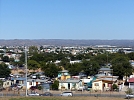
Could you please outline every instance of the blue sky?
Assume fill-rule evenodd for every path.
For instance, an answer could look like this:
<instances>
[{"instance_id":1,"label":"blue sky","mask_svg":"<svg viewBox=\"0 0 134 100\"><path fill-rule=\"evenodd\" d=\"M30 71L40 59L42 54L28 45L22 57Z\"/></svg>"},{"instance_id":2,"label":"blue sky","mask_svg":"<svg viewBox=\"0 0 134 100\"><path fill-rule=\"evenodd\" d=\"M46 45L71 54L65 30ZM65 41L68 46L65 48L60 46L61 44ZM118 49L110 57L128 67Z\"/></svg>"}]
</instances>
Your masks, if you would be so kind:
<instances>
[{"instance_id":1,"label":"blue sky","mask_svg":"<svg viewBox=\"0 0 134 100\"><path fill-rule=\"evenodd\" d=\"M0 0L0 39L87 39L107 39L111 40L112 39L134 39L134 0Z\"/></svg>"}]
</instances>

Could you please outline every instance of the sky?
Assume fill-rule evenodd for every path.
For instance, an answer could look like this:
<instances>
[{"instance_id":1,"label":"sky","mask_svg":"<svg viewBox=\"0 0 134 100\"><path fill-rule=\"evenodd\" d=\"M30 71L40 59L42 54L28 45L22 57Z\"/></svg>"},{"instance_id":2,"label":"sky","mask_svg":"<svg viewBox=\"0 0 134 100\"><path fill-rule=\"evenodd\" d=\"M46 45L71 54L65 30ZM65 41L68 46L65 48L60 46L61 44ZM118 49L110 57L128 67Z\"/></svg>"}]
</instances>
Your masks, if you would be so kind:
<instances>
[{"instance_id":1,"label":"sky","mask_svg":"<svg viewBox=\"0 0 134 100\"><path fill-rule=\"evenodd\" d=\"M0 0L0 39L75 39L84 40L97 39L106 40L121 39L134 40L134 0Z\"/></svg>"}]
</instances>

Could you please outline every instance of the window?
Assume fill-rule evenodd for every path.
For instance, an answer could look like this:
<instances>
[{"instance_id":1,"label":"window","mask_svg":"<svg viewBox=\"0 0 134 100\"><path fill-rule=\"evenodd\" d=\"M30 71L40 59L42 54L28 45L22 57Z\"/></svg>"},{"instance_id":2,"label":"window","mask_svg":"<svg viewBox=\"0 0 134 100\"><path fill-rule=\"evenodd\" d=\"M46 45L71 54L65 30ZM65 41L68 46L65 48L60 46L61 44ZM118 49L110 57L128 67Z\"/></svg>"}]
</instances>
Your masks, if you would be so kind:
<instances>
[{"instance_id":1,"label":"window","mask_svg":"<svg viewBox=\"0 0 134 100\"><path fill-rule=\"evenodd\" d=\"M29 82L29 85L32 85L32 82Z\"/></svg>"},{"instance_id":2,"label":"window","mask_svg":"<svg viewBox=\"0 0 134 100\"><path fill-rule=\"evenodd\" d=\"M95 86L99 86L99 83L95 83Z\"/></svg>"}]
</instances>

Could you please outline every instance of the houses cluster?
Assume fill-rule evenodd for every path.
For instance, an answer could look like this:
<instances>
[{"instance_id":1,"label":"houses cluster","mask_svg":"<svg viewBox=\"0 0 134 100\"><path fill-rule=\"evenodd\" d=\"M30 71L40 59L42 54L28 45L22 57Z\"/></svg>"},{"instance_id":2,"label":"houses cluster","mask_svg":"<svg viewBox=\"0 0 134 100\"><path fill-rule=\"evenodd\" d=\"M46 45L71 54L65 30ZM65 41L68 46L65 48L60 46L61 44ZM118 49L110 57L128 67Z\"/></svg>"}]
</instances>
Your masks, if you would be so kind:
<instances>
[{"instance_id":1,"label":"houses cluster","mask_svg":"<svg viewBox=\"0 0 134 100\"><path fill-rule=\"evenodd\" d=\"M68 71L69 70L65 70L59 71L59 72L58 76L54 79L50 79L50 78L45 76L45 74L41 72L36 72L38 73L32 74L27 76L27 80L26 81L26 77L20 74L16 75L16 74L13 75L10 80L7 80L3 81L3 87L6 88L12 87L12 90L19 89L18 84L19 85L23 86L22 87L21 89L25 90L27 85L27 90L31 90L29 89L34 86L36 87L39 86L39 85L43 87L42 89L45 91L49 91L51 89L51 85L52 85L54 80L58 80L59 81L59 85L58 89L62 91L66 91L64 90L71 91L82 91L86 90L95 91L109 91L113 90L112 85L115 84L117 85L118 89L119 90L121 91L123 89L125 81L122 81L118 80L118 76L113 76L112 73L112 69L108 68L101 68L96 75L92 76L88 76L81 72L79 75L75 76L71 76ZM14 86L16 83L16 87L18 87L18 88L14 88Z\"/></svg>"},{"instance_id":2,"label":"houses cluster","mask_svg":"<svg viewBox=\"0 0 134 100\"><path fill-rule=\"evenodd\" d=\"M15 83L17 88L12 88L14 89L18 89L20 84L23 90L27 88L29 90L32 86L36 86L41 85L43 86L44 91L52 89L50 88L53 83L54 80L58 80L59 81L59 85L58 89L61 90L68 90L72 91L75 90L82 91L86 90L97 91L110 91L114 89L113 87L112 87L114 83L118 88L119 91L122 91L125 86L124 85L125 79L123 80L118 80L118 76L113 76L112 72L113 70L107 67L101 67L103 68L99 69L98 74L97 74L93 76L88 76L83 73L82 72L75 76L71 76L68 71L69 70L65 70L59 71L59 72L58 76L54 79L48 78L50 77L45 76L45 73L39 72L34 73L27 76L26 77L24 73L21 73L17 72L16 66L10 65L10 63L9 62L5 62L9 67L10 69L14 69L11 71L15 71L15 72L11 74L9 79L7 79L1 78L1 79L3 82L3 88L7 88L12 87ZM115 46L95 46L91 48L93 48L95 49L88 49L91 47L83 46L79 47L79 46L70 47L56 46L50 46L46 45L48 46L43 46L43 48L38 50L40 50L40 52L48 52L48 53L52 52L57 53L58 51L63 52L68 52L74 55L80 53L87 53L92 52L93 54L97 53L94 50L102 49L104 49L109 52L118 52L119 49L121 49L125 51L126 53L128 52L132 52L131 49L132 48L118 48ZM16 62L19 61L20 53L24 52L24 47L8 47L8 53L5 48L1 47L0 52L3 56L7 56L10 58L14 58ZM134 82L133 76L128 79L129 85L129 87L133 88ZM70 61L71 64L76 63L80 63L81 61L82 60L78 60L76 61ZM134 66L134 61L130 61L132 65L133 64ZM56 60L55 63L59 63L60 61ZM20 69L24 71L26 69ZM2 61L1 59L1 61L0 64Z\"/></svg>"},{"instance_id":3,"label":"houses cluster","mask_svg":"<svg viewBox=\"0 0 134 100\"><path fill-rule=\"evenodd\" d=\"M74 76L70 76L70 75L67 70L60 71L58 76L59 82L59 90L76 90L80 91L78 90L85 91L83 90L98 91L112 91L113 89L113 84L116 84L118 88L117 88L120 92L123 88L124 86L124 82L126 81L122 81L118 80L118 76L113 76L112 73L112 69L108 68L102 68L97 72L99 73L93 76L87 76L83 73L78 74L80 75Z\"/></svg>"},{"instance_id":4,"label":"houses cluster","mask_svg":"<svg viewBox=\"0 0 134 100\"><path fill-rule=\"evenodd\" d=\"M37 90L38 88L38 86L42 86L42 88L45 92L46 91L50 90L50 87L53 82L53 80L46 76L45 76L43 72L37 72L33 74L28 74L27 78L24 74L12 74L10 78L11 79L4 79L6 78L1 79L3 82L3 88L9 90L7 91L11 90L15 90L19 91L17 90L21 90L23 91L27 89L28 90L32 89L30 88L32 87L36 87Z\"/></svg>"},{"instance_id":5,"label":"houses cluster","mask_svg":"<svg viewBox=\"0 0 134 100\"><path fill-rule=\"evenodd\" d=\"M126 53L130 53L133 52L132 48L124 47L125 48L121 47L107 45L103 45L87 46L58 46L48 45L44 45L42 46L37 46L39 52L43 52L52 53L50 52L56 53L60 52L65 53L67 52L73 54L73 55L85 53L91 53L95 54L97 50L102 50L107 51L113 53L115 53L119 51L120 50L121 50ZM0 46L0 55L3 54L3 56L8 56L9 58L13 58L17 61L19 61L20 53L23 53L25 49L25 46ZM31 46L27 47L28 48Z\"/></svg>"},{"instance_id":6,"label":"houses cluster","mask_svg":"<svg viewBox=\"0 0 134 100\"><path fill-rule=\"evenodd\" d=\"M107 67L101 67L103 68L99 69L98 74L97 74L93 76L88 76L82 72L81 72L77 75L76 76L72 76L70 75L68 70L65 70L59 71L58 75L55 79L51 79L50 77L45 76L45 73L41 72L37 72L33 74L28 74L27 77L22 73L15 73L10 75L10 79L1 79L3 82L3 88L8 88L8 90L11 86L13 91L14 89L19 89L17 88L13 88L15 84L17 86L15 87L20 87L17 85L20 85L24 88L20 88L24 90L27 88L27 90L30 90L31 87L34 86L36 87L40 85L43 86L43 90L45 91L49 91L51 88L52 83L53 85L54 80L58 80L59 81L59 85L58 89L63 91L67 90L71 91L75 90L80 91L88 90L93 91L109 91L113 90L113 84L116 84L118 88L118 90L122 91L123 87L124 89L124 84L125 80L123 81L118 80L118 76L112 76L113 70ZM131 88L134 81L132 84L133 79L130 79L129 81L130 83Z\"/></svg>"}]
</instances>

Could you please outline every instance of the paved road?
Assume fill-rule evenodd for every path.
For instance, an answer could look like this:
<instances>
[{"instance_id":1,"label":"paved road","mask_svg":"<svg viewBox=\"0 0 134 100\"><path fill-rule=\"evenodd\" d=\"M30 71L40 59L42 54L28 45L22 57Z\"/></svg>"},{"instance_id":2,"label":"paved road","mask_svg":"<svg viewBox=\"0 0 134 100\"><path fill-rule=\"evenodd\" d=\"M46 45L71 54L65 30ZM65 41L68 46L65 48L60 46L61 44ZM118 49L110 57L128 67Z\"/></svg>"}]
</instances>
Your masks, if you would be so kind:
<instances>
[{"instance_id":1,"label":"paved road","mask_svg":"<svg viewBox=\"0 0 134 100\"><path fill-rule=\"evenodd\" d=\"M118 97L125 98L125 92L101 92L95 93L97 92L92 93L88 91L81 92L79 91L75 92L77 91L73 91L74 96L88 96L103 97ZM1 91L0 94L0 96L25 96L25 91L20 91L20 92L19 94L16 90L16 92L12 91L6 92L8 91ZM54 96L61 96L59 95L63 92L61 91L50 91L53 95ZM42 93L42 91L37 91L38 93Z\"/></svg>"}]
</instances>

